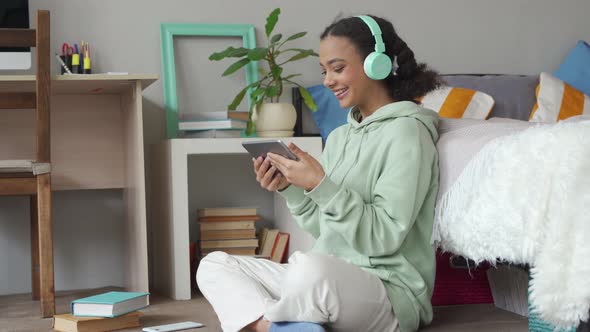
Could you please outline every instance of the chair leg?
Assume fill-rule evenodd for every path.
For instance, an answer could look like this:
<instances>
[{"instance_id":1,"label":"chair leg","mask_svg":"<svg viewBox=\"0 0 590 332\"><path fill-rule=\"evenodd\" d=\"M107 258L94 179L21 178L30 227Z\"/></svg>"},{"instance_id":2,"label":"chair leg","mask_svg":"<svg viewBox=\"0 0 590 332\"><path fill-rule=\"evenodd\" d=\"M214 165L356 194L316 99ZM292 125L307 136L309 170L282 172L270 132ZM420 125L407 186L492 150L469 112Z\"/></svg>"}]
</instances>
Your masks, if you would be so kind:
<instances>
[{"instance_id":1,"label":"chair leg","mask_svg":"<svg viewBox=\"0 0 590 332\"><path fill-rule=\"evenodd\" d=\"M39 223L38 227L39 241L40 273L40 294L42 317L52 317L55 313L54 275L53 250L52 224L51 219L51 187L50 174L37 175L38 200L37 204L38 208Z\"/></svg>"},{"instance_id":2,"label":"chair leg","mask_svg":"<svg viewBox=\"0 0 590 332\"><path fill-rule=\"evenodd\" d=\"M39 244L38 221L38 214L37 195L32 195L30 198L31 236L31 264L32 286L32 300L40 300L39 282L40 284L39 263Z\"/></svg>"}]
</instances>

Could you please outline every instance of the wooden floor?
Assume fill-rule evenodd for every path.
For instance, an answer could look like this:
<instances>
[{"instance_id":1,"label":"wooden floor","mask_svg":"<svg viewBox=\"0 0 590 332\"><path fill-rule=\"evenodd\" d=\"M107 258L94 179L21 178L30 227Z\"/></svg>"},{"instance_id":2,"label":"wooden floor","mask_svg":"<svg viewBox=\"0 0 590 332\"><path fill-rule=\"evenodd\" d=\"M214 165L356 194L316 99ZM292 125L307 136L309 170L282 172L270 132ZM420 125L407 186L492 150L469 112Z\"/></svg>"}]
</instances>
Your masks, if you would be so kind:
<instances>
[{"instance_id":1,"label":"wooden floor","mask_svg":"<svg viewBox=\"0 0 590 332\"><path fill-rule=\"evenodd\" d=\"M435 318L432 325L422 330L426 332L523 332L528 331L526 318L501 310L496 309L493 305L471 305L467 306L459 306L439 307L435 308ZM186 321L195 321L205 324L205 327L185 331L206 332L216 332L221 331L217 318L211 307L203 297L197 294L191 301L175 301L152 293L150 297L151 306L143 310L144 314L141 319L143 327ZM38 302L32 301L30 294L0 296L0 332L11 332L52 331L52 319L40 319L40 310ZM57 314L69 312L69 303L74 299L117 289L111 288L98 289L72 292L57 292L56 297L56 310ZM141 328L121 330L119 331L141 331Z\"/></svg>"},{"instance_id":2,"label":"wooden floor","mask_svg":"<svg viewBox=\"0 0 590 332\"><path fill-rule=\"evenodd\" d=\"M144 314L141 318L142 327L189 321L204 323L206 327L184 331L213 332L221 331L217 318L208 302L198 295L191 301L175 301L152 293L150 297L150 306L142 310ZM0 332L11 332L52 331L52 318L41 319L39 303L31 300L31 294L0 296ZM102 288L98 289L80 291L56 292L56 312L60 314L70 312L70 302L75 299L114 290L121 290L116 288ZM141 328L118 330L120 331L141 331Z\"/></svg>"}]
</instances>

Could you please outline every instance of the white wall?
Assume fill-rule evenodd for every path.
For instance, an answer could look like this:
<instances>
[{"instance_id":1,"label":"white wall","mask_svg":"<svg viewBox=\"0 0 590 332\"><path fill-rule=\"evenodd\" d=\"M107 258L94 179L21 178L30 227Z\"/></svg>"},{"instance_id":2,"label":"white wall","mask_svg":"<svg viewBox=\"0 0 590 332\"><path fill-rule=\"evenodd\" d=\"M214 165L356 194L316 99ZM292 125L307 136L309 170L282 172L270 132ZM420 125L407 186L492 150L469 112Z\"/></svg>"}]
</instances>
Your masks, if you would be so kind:
<instances>
[{"instance_id":1,"label":"white wall","mask_svg":"<svg viewBox=\"0 0 590 332\"><path fill-rule=\"evenodd\" d=\"M477 0L416 1L404 0L314 0L283 1L257 0L217 0L213 2L200 0L31 0L31 12L39 8L51 10L51 40L53 50L57 52L63 41L74 42L83 39L91 42L94 72L119 71L134 73L161 73L159 24L164 22L209 23L251 23L256 25L258 42L262 42L266 15L278 5L283 9L277 28L285 34L308 30L308 36L298 41L293 46L317 49L319 33L337 16L369 13L379 15L392 20L399 33L414 51L418 58L443 73L498 73L537 74L541 71L553 71L578 39L590 40L590 21L585 18L590 10L590 1L514 0L481 1ZM54 203L55 276L57 290L96 287L104 285L123 285L121 250L123 233L121 193L116 191L57 193ZM226 63L214 64L205 59L211 51L223 48L236 40L206 42L203 38L182 38L175 42L179 72L179 95L182 112L216 110L224 107L239 88L243 77L217 79ZM30 292L29 226L26 198L0 198L0 294ZM165 137L162 83L161 79L144 92L146 160L150 160L150 145ZM291 67L291 71L303 73L300 83L307 85L320 83L321 77L317 59L313 58ZM147 164L147 178L149 187L149 164ZM244 171L245 177L250 175L249 169ZM54 73L59 69L54 62Z\"/></svg>"}]
</instances>

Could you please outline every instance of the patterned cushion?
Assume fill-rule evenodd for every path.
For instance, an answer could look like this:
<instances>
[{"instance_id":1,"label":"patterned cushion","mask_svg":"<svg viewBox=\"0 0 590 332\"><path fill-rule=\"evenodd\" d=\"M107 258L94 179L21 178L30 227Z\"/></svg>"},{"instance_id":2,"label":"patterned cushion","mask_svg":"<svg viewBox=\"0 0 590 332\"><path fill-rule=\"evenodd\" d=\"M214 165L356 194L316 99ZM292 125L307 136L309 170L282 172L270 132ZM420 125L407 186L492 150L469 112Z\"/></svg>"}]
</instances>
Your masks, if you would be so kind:
<instances>
[{"instance_id":1,"label":"patterned cushion","mask_svg":"<svg viewBox=\"0 0 590 332\"><path fill-rule=\"evenodd\" d=\"M494 100L491 96L480 91L465 88L445 86L427 94L420 100L423 106L436 112L442 117L450 118L479 119L486 119L494 105Z\"/></svg>"},{"instance_id":2,"label":"patterned cushion","mask_svg":"<svg viewBox=\"0 0 590 332\"><path fill-rule=\"evenodd\" d=\"M444 75L443 78L448 86L459 87L480 91L489 95L494 99L494 106L488 118L496 117L516 119L525 121L529 120L530 114L536 100L535 95L535 90L539 81L539 75L508 75L502 74L500 75Z\"/></svg>"},{"instance_id":3,"label":"patterned cushion","mask_svg":"<svg viewBox=\"0 0 590 332\"><path fill-rule=\"evenodd\" d=\"M590 114L590 97L561 80L548 73L544 72L540 74L540 81L536 91L537 101L531 113L530 121L537 122L544 122L549 123L584 114Z\"/></svg>"}]
</instances>

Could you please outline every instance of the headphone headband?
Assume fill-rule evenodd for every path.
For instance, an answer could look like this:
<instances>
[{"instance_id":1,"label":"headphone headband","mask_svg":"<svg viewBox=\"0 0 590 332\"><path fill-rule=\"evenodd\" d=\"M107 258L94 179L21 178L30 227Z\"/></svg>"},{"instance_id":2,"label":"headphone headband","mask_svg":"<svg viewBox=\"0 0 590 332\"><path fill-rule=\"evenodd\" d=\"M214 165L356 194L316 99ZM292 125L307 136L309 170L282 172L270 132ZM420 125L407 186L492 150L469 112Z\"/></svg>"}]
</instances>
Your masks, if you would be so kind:
<instances>
[{"instance_id":1,"label":"headphone headband","mask_svg":"<svg viewBox=\"0 0 590 332\"><path fill-rule=\"evenodd\" d=\"M363 20L364 22L369 28L375 40L375 52L384 53L385 51L385 46L382 37L382 32L377 22L371 17L367 15L358 15L360 16L355 16Z\"/></svg>"},{"instance_id":2,"label":"headphone headband","mask_svg":"<svg viewBox=\"0 0 590 332\"><path fill-rule=\"evenodd\" d=\"M363 63L364 71L368 77L374 80L381 80L386 78L392 74L393 64L391 59L385 52L385 46L382 37L382 32L377 22L371 17L367 15L356 16L361 19L369 28L375 40L375 51L366 56Z\"/></svg>"}]
</instances>

